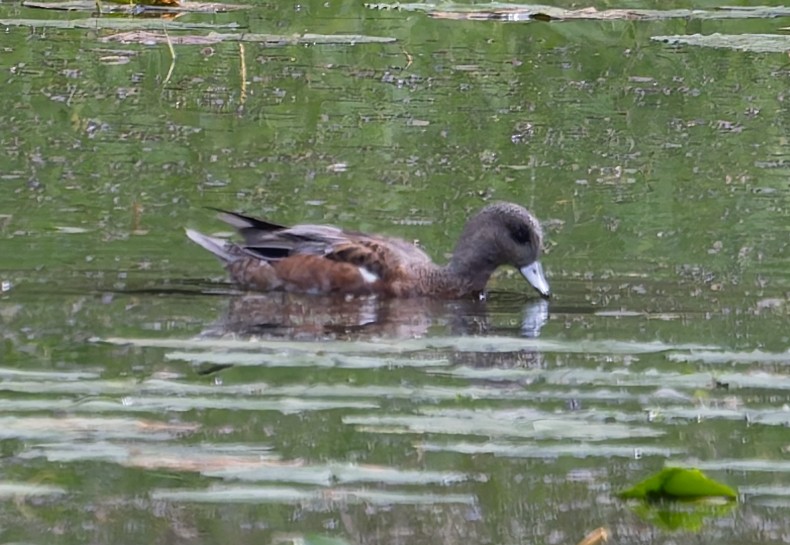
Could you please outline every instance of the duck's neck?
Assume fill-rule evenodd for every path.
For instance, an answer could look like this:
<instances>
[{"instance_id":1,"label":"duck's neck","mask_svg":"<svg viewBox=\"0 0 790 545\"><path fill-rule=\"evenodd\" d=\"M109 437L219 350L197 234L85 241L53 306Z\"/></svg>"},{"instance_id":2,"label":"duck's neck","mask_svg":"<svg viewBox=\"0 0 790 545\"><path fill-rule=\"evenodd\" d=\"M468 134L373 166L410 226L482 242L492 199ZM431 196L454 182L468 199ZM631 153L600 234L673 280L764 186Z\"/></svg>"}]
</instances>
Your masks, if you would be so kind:
<instances>
[{"instance_id":1,"label":"duck's neck","mask_svg":"<svg viewBox=\"0 0 790 545\"><path fill-rule=\"evenodd\" d=\"M450 262L442 269L450 282L464 282L468 287L468 292L483 292L491 276L502 261L498 258L499 251L496 240L491 238L489 234L490 230L485 228L483 214L479 214L467 222L454 249Z\"/></svg>"},{"instance_id":2,"label":"duck's neck","mask_svg":"<svg viewBox=\"0 0 790 545\"><path fill-rule=\"evenodd\" d=\"M486 263L485 260L475 260L469 261L459 260L454 256L448 264L444 266L429 264L416 274L422 279L416 283L418 291L407 290L412 295L419 295L438 296L446 298L462 298L484 292L487 283L495 268ZM425 286L426 292L421 291Z\"/></svg>"},{"instance_id":3,"label":"duck's neck","mask_svg":"<svg viewBox=\"0 0 790 545\"><path fill-rule=\"evenodd\" d=\"M420 280L415 283L410 283L404 292L396 291L398 295L423 296L446 298L463 298L483 290L483 288L477 287L478 283L470 281L470 278L459 274L458 272L451 268L450 264L443 266L432 264L427 264L415 274Z\"/></svg>"},{"instance_id":4,"label":"duck's neck","mask_svg":"<svg viewBox=\"0 0 790 545\"><path fill-rule=\"evenodd\" d=\"M449 283L462 283L466 285L469 292L483 292L491 276L497 267L495 263L486 252L471 254L473 253L455 252L449 263L444 267L442 267L443 274Z\"/></svg>"}]
</instances>

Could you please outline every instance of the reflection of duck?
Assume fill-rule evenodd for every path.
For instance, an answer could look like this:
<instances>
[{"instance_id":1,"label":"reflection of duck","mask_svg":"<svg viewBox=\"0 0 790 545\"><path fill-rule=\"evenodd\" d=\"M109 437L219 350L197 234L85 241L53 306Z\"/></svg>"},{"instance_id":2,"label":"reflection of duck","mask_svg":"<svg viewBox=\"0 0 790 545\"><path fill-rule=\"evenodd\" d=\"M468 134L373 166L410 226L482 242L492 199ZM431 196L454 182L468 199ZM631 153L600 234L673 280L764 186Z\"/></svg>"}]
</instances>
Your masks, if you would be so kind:
<instances>
[{"instance_id":1,"label":"reflection of duck","mask_svg":"<svg viewBox=\"0 0 790 545\"><path fill-rule=\"evenodd\" d=\"M252 335L283 336L295 339L314 340L333 338L364 338L375 337L395 339L404 339L434 335L463 335L488 333L497 326L492 327L486 301L469 299L450 301L422 298L396 299L392 298L333 296L318 296L278 292L262 294L248 294L232 298L225 314L203 333L207 336L239 335L243 337ZM537 337L548 317L548 303L544 300L535 300L524 306L521 330L522 336Z\"/></svg>"},{"instance_id":2,"label":"reflection of duck","mask_svg":"<svg viewBox=\"0 0 790 545\"><path fill-rule=\"evenodd\" d=\"M497 203L485 207L466 223L448 266L437 266L419 247L397 238L344 231L336 227L323 225L298 225L290 228L234 213L221 211L220 218L237 229L244 238L243 245L204 235L189 229L186 236L221 259L234 281L245 288L261 291L284 291L298 293L323 294L379 295L389 297L415 297L424 296L451 299L482 293L492 273L501 265L513 265L544 297L551 293L538 259L542 242L542 232L539 222L524 207L509 203Z\"/></svg>"}]
</instances>

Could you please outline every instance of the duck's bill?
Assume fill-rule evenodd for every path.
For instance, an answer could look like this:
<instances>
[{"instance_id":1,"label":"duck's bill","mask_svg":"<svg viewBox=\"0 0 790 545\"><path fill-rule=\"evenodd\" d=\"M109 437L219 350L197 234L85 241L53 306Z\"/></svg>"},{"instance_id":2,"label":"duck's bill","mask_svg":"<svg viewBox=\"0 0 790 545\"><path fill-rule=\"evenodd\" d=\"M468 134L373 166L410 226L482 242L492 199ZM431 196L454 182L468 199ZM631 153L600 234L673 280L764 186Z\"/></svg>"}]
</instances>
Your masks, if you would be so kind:
<instances>
[{"instance_id":1,"label":"duck's bill","mask_svg":"<svg viewBox=\"0 0 790 545\"><path fill-rule=\"evenodd\" d=\"M537 260L529 265L521 268L520 271L524 277L529 283L532 286L544 297L550 297L550 290L549 285L545 277L541 264Z\"/></svg>"}]
</instances>

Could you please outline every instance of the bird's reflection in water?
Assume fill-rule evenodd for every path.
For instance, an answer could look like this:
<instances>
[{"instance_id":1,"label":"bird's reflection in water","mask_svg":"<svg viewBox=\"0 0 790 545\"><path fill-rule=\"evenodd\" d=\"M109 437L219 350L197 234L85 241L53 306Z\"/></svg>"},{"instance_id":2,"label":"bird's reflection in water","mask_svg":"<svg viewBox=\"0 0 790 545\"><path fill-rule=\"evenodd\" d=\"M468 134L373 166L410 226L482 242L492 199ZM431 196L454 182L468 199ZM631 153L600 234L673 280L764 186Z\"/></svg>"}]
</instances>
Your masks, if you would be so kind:
<instances>
[{"instance_id":1,"label":"bird's reflection in water","mask_svg":"<svg viewBox=\"0 0 790 545\"><path fill-rule=\"evenodd\" d=\"M539 336L543 326L545 325L549 318L549 303L545 299L533 300L528 304L524 305L521 324L521 332L522 336L530 338L535 338Z\"/></svg>"},{"instance_id":2,"label":"bird's reflection in water","mask_svg":"<svg viewBox=\"0 0 790 545\"><path fill-rule=\"evenodd\" d=\"M480 335L493 333L489 310L493 303L483 300L444 301L424 298L384 299L373 297L342 297L306 295L278 292L235 296L229 301L226 313L202 333L206 336L221 336L228 335L285 337L298 340L351 339L371 337L410 338L438 335ZM520 335L536 338L548 318L548 302L541 299L520 303L522 309L507 308L520 312L522 317Z\"/></svg>"}]
</instances>

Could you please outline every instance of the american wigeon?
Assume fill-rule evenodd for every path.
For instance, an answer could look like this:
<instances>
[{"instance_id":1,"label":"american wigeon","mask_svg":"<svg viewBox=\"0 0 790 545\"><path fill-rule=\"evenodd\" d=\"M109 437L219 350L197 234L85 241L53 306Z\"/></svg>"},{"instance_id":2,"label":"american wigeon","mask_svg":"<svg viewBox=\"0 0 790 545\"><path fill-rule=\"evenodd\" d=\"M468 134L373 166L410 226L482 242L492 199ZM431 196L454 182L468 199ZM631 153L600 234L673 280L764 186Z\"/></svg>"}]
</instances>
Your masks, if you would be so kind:
<instances>
[{"instance_id":1,"label":"american wigeon","mask_svg":"<svg viewBox=\"0 0 790 545\"><path fill-rule=\"evenodd\" d=\"M301 225L287 227L239 214L220 210L219 218L237 229L244 239L244 244L238 244L187 229L186 234L193 241L218 257L225 265L233 281L246 289L261 291L281 290L290 292L322 294L372 294L390 297L430 296L449 299L482 294L492 273L501 265L513 265L542 296L549 297L550 289L538 260L542 242L542 230L536 218L522 206L503 202L486 206L467 221L449 263L444 266L434 264L429 256L413 244L397 238L359 233L325 225Z\"/></svg>"}]
</instances>

